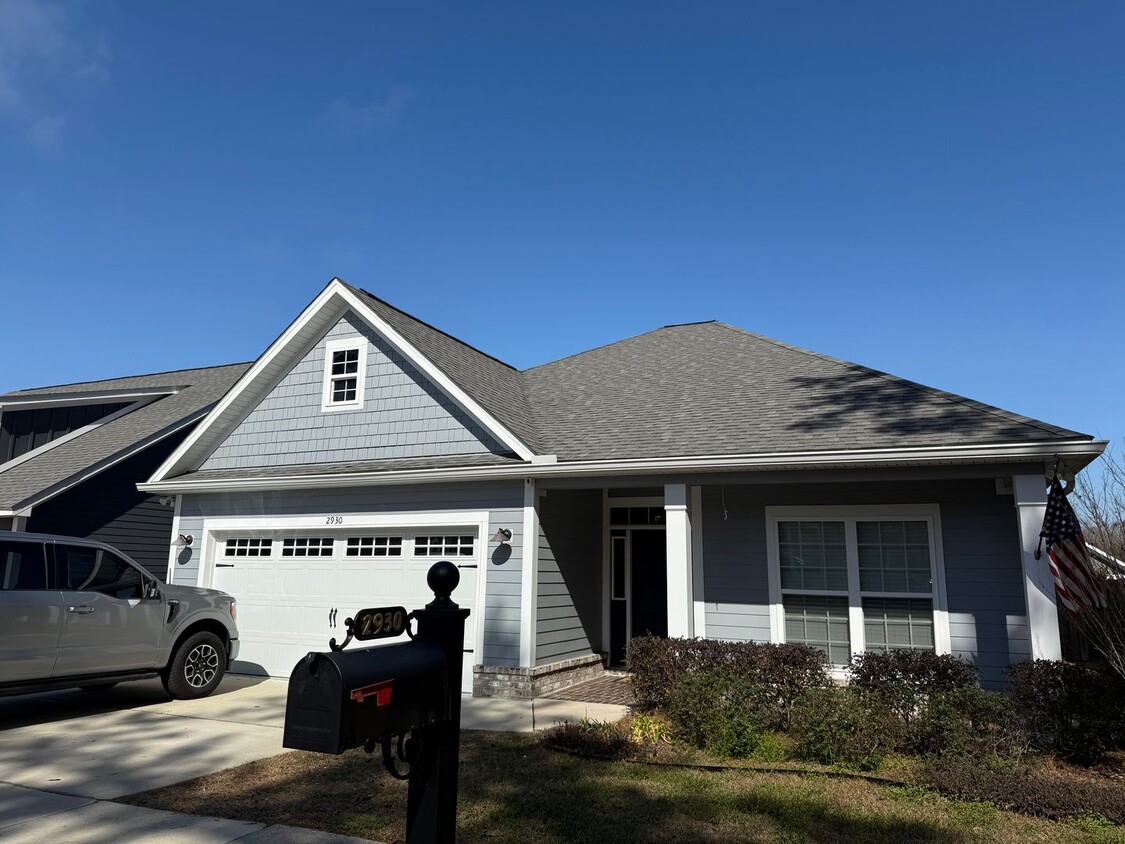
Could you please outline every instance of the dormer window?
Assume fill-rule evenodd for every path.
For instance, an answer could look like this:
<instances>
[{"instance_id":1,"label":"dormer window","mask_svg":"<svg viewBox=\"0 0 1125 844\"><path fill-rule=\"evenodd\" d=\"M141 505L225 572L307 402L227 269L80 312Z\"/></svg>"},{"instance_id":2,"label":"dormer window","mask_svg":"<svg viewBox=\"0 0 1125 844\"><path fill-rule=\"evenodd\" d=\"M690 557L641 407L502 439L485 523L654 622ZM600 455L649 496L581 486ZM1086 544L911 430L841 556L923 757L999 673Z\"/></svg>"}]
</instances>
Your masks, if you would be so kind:
<instances>
[{"instance_id":1,"label":"dormer window","mask_svg":"<svg viewBox=\"0 0 1125 844\"><path fill-rule=\"evenodd\" d=\"M367 345L366 341L361 338L329 341L326 345L325 358L324 387L322 410L355 410L363 408Z\"/></svg>"}]
</instances>

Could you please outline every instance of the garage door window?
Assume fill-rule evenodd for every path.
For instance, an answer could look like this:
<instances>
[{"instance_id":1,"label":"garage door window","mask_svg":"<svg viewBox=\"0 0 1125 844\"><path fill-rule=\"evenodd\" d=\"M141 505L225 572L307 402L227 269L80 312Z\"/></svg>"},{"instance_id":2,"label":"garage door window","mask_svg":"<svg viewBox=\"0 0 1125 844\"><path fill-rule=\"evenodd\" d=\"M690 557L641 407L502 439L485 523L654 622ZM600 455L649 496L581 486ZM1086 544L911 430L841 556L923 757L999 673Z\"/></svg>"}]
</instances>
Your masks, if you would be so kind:
<instances>
[{"instance_id":1,"label":"garage door window","mask_svg":"<svg viewBox=\"0 0 1125 844\"><path fill-rule=\"evenodd\" d=\"M470 535L446 535L438 536L431 535L427 536L416 536L415 541L415 556L472 556L474 552L474 537Z\"/></svg>"},{"instance_id":2,"label":"garage door window","mask_svg":"<svg viewBox=\"0 0 1125 844\"><path fill-rule=\"evenodd\" d=\"M269 556L272 548L272 540L268 539L248 538L226 540L224 555L228 557L262 557Z\"/></svg>"},{"instance_id":3,"label":"garage door window","mask_svg":"<svg viewBox=\"0 0 1125 844\"><path fill-rule=\"evenodd\" d=\"M346 556L351 557L401 557L403 538L399 536L366 536L364 537L348 537L347 541Z\"/></svg>"},{"instance_id":4,"label":"garage door window","mask_svg":"<svg viewBox=\"0 0 1125 844\"><path fill-rule=\"evenodd\" d=\"M326 557L332 555L334 540L330 537L294 537L283 540L282 557Z\"/></svg>"}]
</instances>

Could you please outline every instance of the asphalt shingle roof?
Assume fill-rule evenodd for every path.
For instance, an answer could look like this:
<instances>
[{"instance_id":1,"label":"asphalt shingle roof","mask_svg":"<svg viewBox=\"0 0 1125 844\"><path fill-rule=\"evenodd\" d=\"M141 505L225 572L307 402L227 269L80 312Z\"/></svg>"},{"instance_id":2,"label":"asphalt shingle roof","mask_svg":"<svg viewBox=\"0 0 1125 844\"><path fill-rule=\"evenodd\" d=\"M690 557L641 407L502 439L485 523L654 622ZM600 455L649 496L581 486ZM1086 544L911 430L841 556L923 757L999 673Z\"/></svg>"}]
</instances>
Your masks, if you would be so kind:
<instances>
[{"instance_id":1,"label":"asphalt shingle roof","mask_svg":"<svg viewBox=\"0 0 1125 844\"><path fill-rule=\"evenodd\" d=\"M708 322L666 327L522 372L534 418L547 451L564 461L977 444L1086 438L1091 437L847 362L817 354L718 322Z\"/></svg>"},{"instance_id":2,"label":"asphalt shingle roof","mask_svg":"<svg viewBox=\"0 0 1125 844\"><path fill-rule=\"evenodd\" d=\"M243 363L16 391L0 396L0 404L6 398L151 389L176 389L175 393L158 399L134 411L51 448L33 458L9 467L0 463L0 509L21 509L46 497L72 479L110 465L121 455L142 444L156 441L189 419L198 416L220 399L251 364Z\"/></svg>"}]
</instances>

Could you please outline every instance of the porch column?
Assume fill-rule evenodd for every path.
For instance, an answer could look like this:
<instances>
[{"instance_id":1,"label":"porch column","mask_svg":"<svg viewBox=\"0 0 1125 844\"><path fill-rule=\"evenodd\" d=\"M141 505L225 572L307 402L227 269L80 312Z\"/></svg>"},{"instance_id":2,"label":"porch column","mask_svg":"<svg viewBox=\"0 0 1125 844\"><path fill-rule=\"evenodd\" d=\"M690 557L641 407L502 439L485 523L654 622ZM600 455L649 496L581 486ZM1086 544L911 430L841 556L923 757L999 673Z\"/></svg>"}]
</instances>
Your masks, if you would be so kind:
<instances>
[{"instance_id":1,"label":"porch column","mask_svg":"<svg viewBox=\"0 0 1125 844\"><path fill-rule=\"evenodd\" d=\"M668 633L670 637L691 637L695 636L692 564L692 517L689 505L688 488L686 484L665 484L667 582L667 611Z\"/></svg>"},{"instance_id":2,"label":"porch column","mask_svg":"<svg viewBox=\"0 0 1125 844\"><path fill-rule=\"evenodd\" d=\"M521 540L521 585L520 654L519 667L530 668L535 667L536 651L538 559L539 543L539 521L536 483L534 479L525 479L523 517L523 528Z\"/></svg>"},{"instance_id":3,"label":"porch column","mask_svg":"<svg viewBox=\"0 0 1125 844\"><path fill-rule=\"evenodd\" d=\"M1043 474L1013 476L1013 487L1020 536L1023 579L1031 644L1031 659L1059 660L1062 656L1059 624L1054 581L1050 571L1045 548L1040 559L1036 560L1034 554L1039 542L1046 506L1046 482Z\"/></svg>"}]
</instances>

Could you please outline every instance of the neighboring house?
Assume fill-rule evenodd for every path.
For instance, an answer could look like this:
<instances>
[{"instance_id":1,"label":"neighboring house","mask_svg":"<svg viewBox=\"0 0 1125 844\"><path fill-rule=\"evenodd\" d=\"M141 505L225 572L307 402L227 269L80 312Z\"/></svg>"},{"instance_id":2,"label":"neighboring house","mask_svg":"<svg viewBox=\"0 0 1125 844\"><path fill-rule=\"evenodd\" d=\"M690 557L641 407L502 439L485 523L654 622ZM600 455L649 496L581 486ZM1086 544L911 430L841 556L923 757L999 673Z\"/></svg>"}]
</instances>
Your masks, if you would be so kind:
<instances>
[{"instance_id":1,"label":"neighboring house","mask_svg":"<svg viewBox=\"0 0 1125 844\"><path fill-rule=\"evenodd\" d=\"M772 340L717 322L670 326L527 370L517 370L356 288L334 279L257 360L141 489L178 498L175 533L193 534L196 543L171 555L174 581L226 589L238 597L242 669L286 677L303 653L342 636L344 618L364 606L426 603L425 571L438 558L459 562L463 579L453 598L471 610L465 647L475 694L529 696L622 663L629 638L646 632L740 640L809 642L840 666L856 651L900 647L934 649L971 659L991 686L1010 662L1059 655L1059 626L1047 560L1033 558L1046 496L1045 472L1058 460L1063 471L1078 472L1105 448L1091 437Z\"/></svg>"},{"instance_id":2,"label":"neighboring house","mask_svg":"<svg viewBox=\"0 0 1125 844\"><path fill-rule=\"evenodd\" d=\"M162 580L166 577L173 509L152 494L138 492L136 484L147 479L210 408L247 369L248 363L24 390L0 395L0 528L97 539L115 545Z\"/></svg>"}]
</instances>

